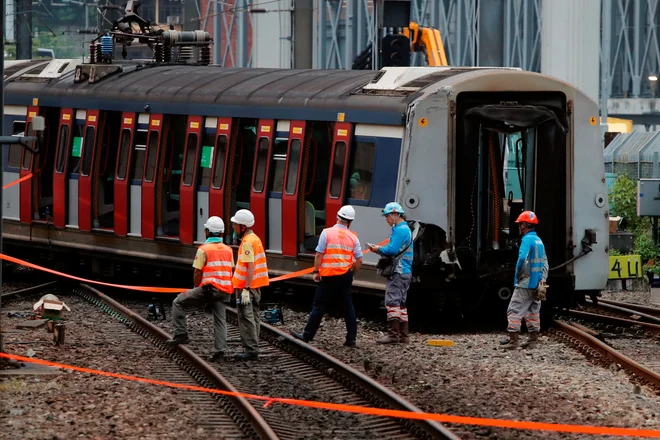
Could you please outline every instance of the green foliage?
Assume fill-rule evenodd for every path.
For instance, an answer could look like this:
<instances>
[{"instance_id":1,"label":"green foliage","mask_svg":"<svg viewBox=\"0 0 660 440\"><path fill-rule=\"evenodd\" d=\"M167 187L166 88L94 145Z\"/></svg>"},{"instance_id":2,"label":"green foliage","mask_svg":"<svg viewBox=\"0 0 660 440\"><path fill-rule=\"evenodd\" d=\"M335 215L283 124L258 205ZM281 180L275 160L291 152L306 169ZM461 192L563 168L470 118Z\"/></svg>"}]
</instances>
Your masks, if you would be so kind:
<instances>
[{"instance_id":1,"label":"green foliage","mask_svg":"<svg viewBox=\"0 0 660 440\"><path fill-rule=\"evenodd\" d=\"M608 255L611 256L618 256L623 255L619 250L610 248L608 252Z\"/></svg>"}]
</instances>

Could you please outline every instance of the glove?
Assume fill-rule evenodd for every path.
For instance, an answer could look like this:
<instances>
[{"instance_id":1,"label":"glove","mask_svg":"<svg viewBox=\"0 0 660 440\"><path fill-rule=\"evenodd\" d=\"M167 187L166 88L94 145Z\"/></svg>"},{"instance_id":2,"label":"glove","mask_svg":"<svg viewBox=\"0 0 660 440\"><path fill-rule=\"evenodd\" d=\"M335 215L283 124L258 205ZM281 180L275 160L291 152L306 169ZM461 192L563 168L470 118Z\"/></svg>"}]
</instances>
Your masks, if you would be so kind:
<instances>
[{"instance_id":1,"label":"glove","mask_svg":"<svg viewBox=\"0 0 660 440\"><path fill-rule=\"evenodd\" d=\"M250 292L248 289L243 289L241 293L241 305L248 305L251 303Z\"/></svg>"},{"instance_id":2,"label":"glove","mask_svg":"<svg viewBox=\"0 0 660 440\"><path fill-rule=\"evenodd\" d=\"M545 301L547 297L546 298L546 293L547 289L549 286L545 284L540 284L537 289L536 294L537 292L537 298L542 301Z\"/></svg>"}]
</instances>

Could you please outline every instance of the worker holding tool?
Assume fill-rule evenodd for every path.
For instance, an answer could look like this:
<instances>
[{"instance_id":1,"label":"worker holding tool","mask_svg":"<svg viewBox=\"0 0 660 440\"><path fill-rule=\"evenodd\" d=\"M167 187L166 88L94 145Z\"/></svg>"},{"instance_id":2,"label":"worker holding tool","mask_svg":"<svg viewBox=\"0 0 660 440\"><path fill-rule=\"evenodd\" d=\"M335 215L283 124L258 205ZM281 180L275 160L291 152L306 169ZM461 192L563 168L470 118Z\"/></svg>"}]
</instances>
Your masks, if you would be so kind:
<instances>
[{"instance_id":1,"label":"worker holding tool","mask_svg":"<svg viewBox=\"0 0 660 440\"><path fill-rule=\"evenodd\" d=\"M291 336L309 343L314 337L332 297L339 297L343 303L344 316L347 330L347 335L344 345L350 347L356 347L357 325L356 315L351 295L351 291L353 279L362 264L362 253L359 240L355 233L349 230L351 224L355 217L355 212L352 206L346 204L338 211L337 222L333 227L324 229L320 235L314 262L314 281L318 283L312 309L305 328L302 334L290 330Z\"/></svg>"},{"instance_id":2,"label":"worker holding tool","mask_svg":"<svg viewBox=\"0 0 660 440\"><path fill-rule=\"evenodd\" d=\"M222 235L225 229L223 220L216 216L211 216L204 225L206 238L205 243L199 247L193 263L194 271L193 279L195 287L178 295L174 300L172 306L172 318L174 333L174 337L166 342L171 346L190 343L187 330L187 312L210 303L212 309L214 325L214 352L210 359L214 361L222 358L227 348L226 306L230 301L233 292L232 279L232 269L234 265L232 249L223 243Z\"/></svg>"},{"instance_id":3,"label":"worker holding tool","mask_svg":"<svg viewBox=\"0 0 660 440\"><path fill-rule=\"evenodd\" d=\"M253 360L258 358L258 349L260 328L259 307L261 296L261 288L269 285L268 273L265 250L260 239L251 229L255 222L254 215L248 210L242 209L237 211L231 219L234 231L241 240L238 252L236 269L232 280L236 293L239 329L244 352L236 355L237 360Z\"/></svg>"},{"instance_id":4,"label":"worker holding tool","mask_svg":"<svg viewBox=\"0 0 660 440\"><path fill-rule=\"evenodd\" d=\"M378 266L382 265L381 274L387 278L385 296L385 303L387 314L387 320L390 327L388 334L383 338L375 341L380 344L409 343L409 327L408 314L406 305L407 293L412 280L413 244L412 234L410 228L405 220L405 213L401 205L395 202L389 202L381 212L387 223L392 229L388 245L382 246L368 244L369 250L383 256Z\"/></svg>"},{"instance_id":5,"label":"worker holding tool","mask_svg":"<svg viewBox=\"0 0 660 440\"><path fill-rule=\"evenodd\" d=\"M540 315L541 301L545 299L547 286L546 281L549 269L547 257L543 243L534 230L534 226L538 224L538 219L533 211L523 211L516 220L519 226L519 230L522 237L514 278L514 291L507 310L508 325L507 329L509 337L499 341L507 349L516 349L519 345L519 333L521 329L522 320L524 319L529 333L529 339L522 347L532 347L536 345L540 328Z\"/></svg>"}]
</instances>

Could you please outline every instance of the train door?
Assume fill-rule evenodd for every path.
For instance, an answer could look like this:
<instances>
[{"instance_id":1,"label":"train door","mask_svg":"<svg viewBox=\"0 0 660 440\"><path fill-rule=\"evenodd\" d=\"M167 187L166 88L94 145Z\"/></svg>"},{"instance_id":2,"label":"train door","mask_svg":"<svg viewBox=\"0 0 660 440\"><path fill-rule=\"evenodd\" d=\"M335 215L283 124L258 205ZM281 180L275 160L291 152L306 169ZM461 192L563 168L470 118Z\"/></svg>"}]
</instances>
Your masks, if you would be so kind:
<instances>
[{"instance_id":1,"label":"train door","mask_svg":"<svg viewBox=\"0 0 660 440\"><path fill-rule=\"evenodd\" d=\"M278 121L275 137L273 144L270 162L269 176L268 213L268 240L266 248L268 252L277 253L282 253L282 196L287 155L290 121Z\"/></svg>"},{"instance_id":2,"label":"train door","mask_svg":"<svg viewBox=\"0 0 660 440\"><path fill-rule=\"evenodd\" d=\"M213 142L213 162L208 197L209 209L208 216L218 216L222 218L225 224L225 237L230 237L232 232L230 221L232 214L232 195L231 186L236 154L239 122L228 118L218 118L216 122L209 118L206 123L207 127L212 131L214 122L216 124L214 140L209 140L209 144ZM198 240L204 241L203 222L202 227L198 227ZM225 243L232 243L226 239Z\"/></svg>"},{"instance_id":3,"label":"train door","mask_svg":"<svg viewBox=\"0 0 660 440\"><path fill-rule=\"evenodd\" d=\"M189 116L187 124L187 128L183 168L183 176L181 180L180 193L180 219L179 238L182 243L187 244L192 244L195 236L195 221L197 217L195 212L196 206L196 196L198 185L199 176L201 173L199 156L201 152L199 147L201 143L201 136L203 120L201 116Z\"/></svg>"},{"instance_id":4,"label":"train door","mask_svg":"<svg viewBox=\"0 0 660 440\"><path fill-rule=\"evenodd\" d=\"M183 161L185 149L187 126L187 116L174 115L169 117L169 122L163 133L162 152L157 170L158 174L156 199L157 203L156 209L157 219L157 237L164 238L179 239L180 229L180 193Z\"/></svg>"},{"instance_id":5,"label":"train door","mask_svg":"<svg viewBox=\"0 0 660 440\"><path fill-rule=\"evenodd\" d=\"M3 161L4 171L2 184L6 185L19 179L20 175L22 154L23 147L17 143L12 145L3 145ZM11 134L12 136L21 137L26 135L27 117L27 107L23 106L18 106L6 105L4 108L4 127L9 130L2 134ZM21 185L18 184L3 190L3 218L19 221L21 219L20 204L20 191Z\"/></svg>"},{"instance_id":6,"label":"train door","mask_svg":"<svg viewBox=\"0 0 660 440\"><path fill-rule=\"evenodd\" d=\"M82 162L79 175L78 184L79 195L78 200L78 220L79 229L85 231L90 231L92 224L92 182L93 178L92 171L92 167L97 141L99 120L100 114L99 110L87 110L81 154ZM70 203L77 203L74 199Z\"/></svg>"},{"instance_id":7,"label":"train door","mask_svg":"<svg viewBox=\"0 0 660 440\"><path fill-rule=\"evenodd\" d=\"M282 202L282 246L284 255L294 256L301 252L312 252L316 246L320 232L325 226L325 195L327 184L329 164L331 131L334 124L326 123L314 123L302 121L291 121Z\"/></svg>"},{"instance_id":8,"label":"train door","mask_svg":"<svg viewBox=\"0 0 660 440\"><path fill-rule=\"evenodd\" d=\"M271 145L275 128L273 120L260 120L258 124L258 136L256 141L254 157L254 170L252 174L252 189L250 199L251 210L255 217L255 224L253 228L254 232L260 237L266 248L268 248L268 237L266 233L268 224L268 195L269 191L268 184L269 183L268 174L270 166Z\"/></svg>"},{"instance_id":9,"label":"train door","mask_svg":"<svg viewBox=\"0 0 660 440\"><path fill-rule=\"evenodd\" d=\"M161 135L164 125L163 114L150 114L149 129L146 144L146 160L144 164L143 180L141 190L141 237L147 239L155 239L156 207L156 179L156 166L160 154L161 146Z\"/></svg>"},{"instance_id":10,"label":"train door","mask_svg":"<svg viewBox=\"0 0 660 440\"><path fill-rule=\"evenodd\" d=\"M79 213L78 209L79 189L79 182L85 123L86 119L86 110L77 110L75 120L72 129L70 152L68 160L68 166L66 169L65 178L68 182L68 198L66 203L67 215L65 226L71 228L79 228Z\"/></svg>"},{"instance_id":11,"label":"train door","mask_svg":"<svg viewBox=\"0 0 660 440\"><path fill-rule=\"evenodd\" d=\"M69 150L73 134L74 110L70 108L63 108L60 113L60 122L57 140L57 149L55 163L55 171L53 177L53 222L56 227L64 228L67 222L67 202L69 193L68 186L68 176Z\"/></svg>"},{"instance_id":12,"label":"train door","mask_svg":"<svg viewBox=\"0 0 660 440\"><path fill-rule=\"evenodd\" d=\"M201 134L201 148L199 164L199 170L196 183L197 190L195 203L197 208L194 213L195 217L194 224L195 227L194 244L202 244L205 240L204 224L210 215L210 211L209 198L210 194L214 155L218 119L214 117L205 118L205 120ZM217 215L222 218L222 214Z\"/></svg>"},{"instance_id":13,"label":"train door","mask_svg":"<svg viewBox=\"0 0 660 440\"><path fill-rule=\"evenodd\" d=\"M350 188L351 181L348 178L348 165L347 161L350 156L351 142L353 131L353 127L351 123L339 122L335 124L332 142L330 173L327 185L327 191L325 205L325 209L326 227L329 227L336 217L338 211L344 204L344 196L347 192L347 181Z\"/></svg>"},{"instance_id":14,"label":"train door","mask_svg":"<svg viewBox=\"0 0 660 440\"><path fill-rule=\"evenodd\" d=\"M134 133L132 145L132 152L130 161L128 177L129 183L129 209L128 236L142 237L142 181L144 169L149 122L149 115L145 114L139 114L137 126Z\"/></svg>"},{"instance_id":15,"label":"train door","mask_svg":"<svg viewBox=\"0 0 660 440\"><path fill-rule=\"evenodd\" d=\"M119 144L122 122L121 113L101 111L100 115L96 145L91 169L92 195L92 204L91 208L92 228L98 231L112 232L114 227L114 202L115 166L118 155Z\"/></svg>"},{"instance_id":16,"label":"train door","mask_svg":"<svg viewBox=\"0 0 660 440\"><path fill-rule=\"evenodd\" d=\"M114 186L114 230L116 235L123 236L127 236L129 229L130 193L131 187L129 177L129 168L133 151L132 147L135 129L136 119L136 114L129 112L123 112L121 118L121 125L115 174Z\"/></svg>"}]
</instances>

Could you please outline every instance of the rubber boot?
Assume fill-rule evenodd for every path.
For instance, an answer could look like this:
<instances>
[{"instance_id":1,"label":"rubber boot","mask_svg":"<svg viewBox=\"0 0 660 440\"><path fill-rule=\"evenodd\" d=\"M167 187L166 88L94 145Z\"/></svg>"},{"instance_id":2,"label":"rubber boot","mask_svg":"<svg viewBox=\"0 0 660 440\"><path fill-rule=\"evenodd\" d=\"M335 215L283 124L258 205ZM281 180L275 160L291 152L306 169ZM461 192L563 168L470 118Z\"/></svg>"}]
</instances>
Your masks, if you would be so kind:
<instances>
[{"instance_id":1,"label":"rubber boot","mask_svg":"<svg viewBox=\"0 0 660 440\"><path fill-rule=\"evenodd\" d=\"M517 332L511 332L510 331L508 340L501 341L501 344L505 346L502 348L508 350L512 349L515 349L519 347L519 333Z\"/></svg>"},{"instance_id":2,"label":"rubber boot","mask_svg":"<svg viewBox=\"0 0 660 440\"><path fill-rule=\"evenodd\" d=\"M409 343L409 324L406 320L406 322L401 322L400 325L400 330L399 339L401 343Z\"/></svg>"},{"instance_id":3,"label":"rubber boot","mask_svg":"<svg viewBox=\"0 0 660 440\"><path fill-rule=\"evenodd\" d=\"M397 319L388 321L390 325L390 329L388 333L385 337L375 341L379 344L391 344L400 342L400 323Z\"/></svg>"},{"instance_id":4,"label":"rubber boot","mask_svg":"<svg viewBox=\"0 0 660 440\"><path fill-rule=\"evenodd\" d=\"M538 332L530 332L529 335L528 340L524 343L521 346L525 348L535 348L538 343Z\"/></svg>"}]
</instances>

